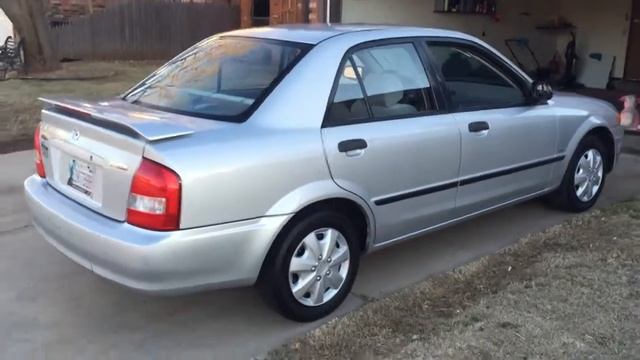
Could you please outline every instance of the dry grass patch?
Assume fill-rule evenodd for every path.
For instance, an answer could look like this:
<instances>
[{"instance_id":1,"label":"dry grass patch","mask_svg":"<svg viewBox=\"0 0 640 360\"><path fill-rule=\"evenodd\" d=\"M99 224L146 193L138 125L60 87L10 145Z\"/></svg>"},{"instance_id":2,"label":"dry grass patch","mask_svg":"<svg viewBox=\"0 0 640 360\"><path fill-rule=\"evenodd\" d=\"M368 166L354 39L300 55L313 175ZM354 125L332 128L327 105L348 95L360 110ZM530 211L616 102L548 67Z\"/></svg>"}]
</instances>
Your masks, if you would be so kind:
<instances>
[{"instance_id":1,"label":"dry grass patch","mask_svg":"<svg viewBox=\"0 0 640 360\"><path fill-rule=\"evenodd\" d=\"M39 120L39 111L42 105L37 101L38 97L50 95L67 95L93 99L112 97L123 92L138 82L160 65L160 62L134 62L80 62L66 63L60 73L65 77L70 76L75 77L90 76L98 74L103 74L98 79L82 80L25 80L13 79L0 82L0 142L12 141L31 136L34 126Z\"/></svg>"},{"instance_id":2,"label":"dry grass patch","mask_svg":"<svg viewBox=\"0 0 640 360\"><path fill-rule=\"evenodd\" d=\"M636 358L640 352L640 202L632 202L577 217L567 223L528 237L514 247L369 304L342 319L338 319L270 354L269 358L335 358L364 359L379 358L402 359L436 359L621 358Z\"/></svg>"}]
</instances>

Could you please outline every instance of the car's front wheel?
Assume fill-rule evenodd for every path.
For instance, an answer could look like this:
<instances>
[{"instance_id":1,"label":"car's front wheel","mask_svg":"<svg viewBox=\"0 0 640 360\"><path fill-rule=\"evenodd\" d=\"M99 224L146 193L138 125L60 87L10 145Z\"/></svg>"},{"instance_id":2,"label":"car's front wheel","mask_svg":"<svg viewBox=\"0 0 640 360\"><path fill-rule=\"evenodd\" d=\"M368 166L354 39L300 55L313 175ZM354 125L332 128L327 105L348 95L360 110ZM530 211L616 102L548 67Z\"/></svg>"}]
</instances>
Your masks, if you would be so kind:
<instances>
[{"instance_id":1,"label":"car's front wheel","mask_svg":"<svg viewBox=\"0 0 640 360\"><path fill-rule=\"evenodd\" d=\"M314 321L331 313L344 301L351 289L359 264L358 233L345 215L328 211L321 211L298 220L280 235L263 269L259 285L268 302L274 305L284 316L297 321Z\"/></svg>"},{"instance_id":2,"label":"car's front wheel","mask_svg":"<svg viewBox=\"0 0 640 360\"><path fill-rule=\"evenodd\" d=\"M593 207L599 198L604 187L606 176L606 150L601 141L596 137L590 136L582 140L572 157L563 179L563 181L559 188L553 193L549 197L551 204L564 210L575 212L583 212Z\"/></svg>"}]
</instances>

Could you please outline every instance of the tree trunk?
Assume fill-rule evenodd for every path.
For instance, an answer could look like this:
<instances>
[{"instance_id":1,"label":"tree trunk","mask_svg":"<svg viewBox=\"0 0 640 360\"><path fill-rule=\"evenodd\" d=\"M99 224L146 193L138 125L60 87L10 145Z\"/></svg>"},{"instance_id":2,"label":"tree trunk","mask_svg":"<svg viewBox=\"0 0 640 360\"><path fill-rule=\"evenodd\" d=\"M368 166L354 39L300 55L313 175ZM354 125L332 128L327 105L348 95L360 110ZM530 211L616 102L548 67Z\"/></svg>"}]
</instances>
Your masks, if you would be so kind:
<instances>
[{"instance_id":1,"label":"tree trunk","mask_svg":"<svg viewBox=\"0 0 640 360\"><path fill-rule=\"evenodd\" d=\"M20 38L24 42L25 72L42 72L56 70L61 67L59 60L52 46L50 34L50 28L45 13L45 4L43 0L0 0L0 6L8 17L12 22Z\"/></svg>"}]
</instances>

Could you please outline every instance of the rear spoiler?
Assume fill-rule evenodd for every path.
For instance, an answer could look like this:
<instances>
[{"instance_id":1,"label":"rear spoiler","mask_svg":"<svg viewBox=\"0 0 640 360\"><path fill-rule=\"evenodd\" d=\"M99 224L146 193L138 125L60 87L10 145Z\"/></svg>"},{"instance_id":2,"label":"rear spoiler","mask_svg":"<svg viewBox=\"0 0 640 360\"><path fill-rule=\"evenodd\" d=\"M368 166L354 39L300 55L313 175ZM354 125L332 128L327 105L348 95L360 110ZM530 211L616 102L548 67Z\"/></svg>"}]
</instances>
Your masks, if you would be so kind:
<instances>
[{"instance_id":1,"label":"rear spoiler","mask_svg":"<svg viewBox=\"0 0 640 360\"><path fill-rule=\"evenodd\" d=\"M121 108L111 108L107 102L90 102L81 100L57 98L48 98L40 97L39 100L47 105L43 111L48 111L75 119L131 137L140 139L149 142L158 141L188 135L194 133L193 129L179 124L175 124L160 118L134 111L128 111Z\"/></svg>"}]
</instances>

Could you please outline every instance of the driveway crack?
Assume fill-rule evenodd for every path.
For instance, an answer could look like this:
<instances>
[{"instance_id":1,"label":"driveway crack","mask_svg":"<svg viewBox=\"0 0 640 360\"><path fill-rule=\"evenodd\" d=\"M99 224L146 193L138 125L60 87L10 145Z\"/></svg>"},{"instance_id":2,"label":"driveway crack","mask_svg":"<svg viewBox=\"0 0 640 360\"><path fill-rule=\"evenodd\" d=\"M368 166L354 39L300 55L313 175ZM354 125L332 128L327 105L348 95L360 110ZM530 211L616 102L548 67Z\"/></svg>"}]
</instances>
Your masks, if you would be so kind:
<instances>
[{"instance_id":1,"label":"driveway crack","mask_svg":"<svg viewBox=\"0 0 640 360\"><path fill-rule=\"evenodd\" d=\"M16 232L32 227L32 225L30 224L26 224L19 227L9 229L5 230L0 230L0 235L10 234L11 233Z\"/></svg>"}]
</instances>

